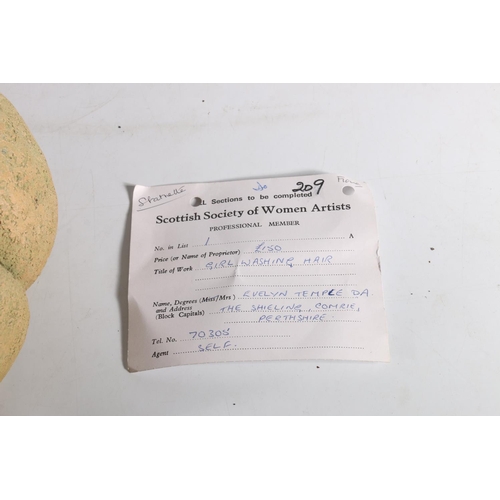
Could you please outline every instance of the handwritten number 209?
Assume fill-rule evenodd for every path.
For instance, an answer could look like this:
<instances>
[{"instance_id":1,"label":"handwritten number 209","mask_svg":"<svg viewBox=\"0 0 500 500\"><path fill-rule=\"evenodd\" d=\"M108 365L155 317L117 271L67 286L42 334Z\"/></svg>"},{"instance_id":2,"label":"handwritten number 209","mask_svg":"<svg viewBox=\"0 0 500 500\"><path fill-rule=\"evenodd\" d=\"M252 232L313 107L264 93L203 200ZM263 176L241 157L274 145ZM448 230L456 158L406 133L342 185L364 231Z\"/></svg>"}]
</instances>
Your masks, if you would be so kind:
<instances>
[{"instance_id":1,"label":"handwritten number 209","mask_svg":"<svg viewBox=\"0 0 500 500\"><path fill-rule=\"evenodd\" d=\"M316 194L319 194L322 187L323 187L324 181L323 179L318 179L313 182L313 185L308 184L304 184L304 183L300 181L295 184L299 187L291 190L294 192L308 192L312 190L314 185L318 187Z\"/></svg>"}]
</instances>

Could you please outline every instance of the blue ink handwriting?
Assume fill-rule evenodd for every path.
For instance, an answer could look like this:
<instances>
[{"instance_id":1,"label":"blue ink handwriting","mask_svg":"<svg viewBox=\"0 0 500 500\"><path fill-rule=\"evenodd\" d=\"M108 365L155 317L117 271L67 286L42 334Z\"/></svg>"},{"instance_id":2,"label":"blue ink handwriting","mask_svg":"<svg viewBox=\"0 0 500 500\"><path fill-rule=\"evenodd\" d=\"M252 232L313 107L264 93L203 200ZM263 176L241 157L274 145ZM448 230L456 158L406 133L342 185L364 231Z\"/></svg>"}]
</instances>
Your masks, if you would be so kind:
<instances>
[{"instance_id":1,"label":"blue ink handwriting","mask_svg":"<svg viewBox=\"0 0 500 500\"><path fill-rule=\"evenodd\" d=\"M171 192L160 194L155 197L150 196L138 198L139 208L137 211L142 211L146 210L174 201L173 197L185 192L186 191L184 186L180 186L182 187L174 188Z\"/></svg>"},{"instance_id":2,"label":"blue ink handwriting","mask_svg":"<svg viewBox=\"0 0 500 500\"><path fill-rule=\"evenodd\" d=\"M189 332L189 335L192 335L192 339L199 338L214 338L222 336L225 336L230 334L230 328L226 328L228 329L221 330L217 330L209 329L206 331L202 330L198 331L193 331Z\"/></svg>"},{"instance_id":3,"label":"blue ink handwriting","mask_svg":"<svg viewBox=\"0 0 500 500\"><path fill-rule=\"evenodd\" d=\"M261 185L260 182L257 182L257 188L251 188L255 191L262 191L266 189L267 189L267 185Z\"/></svg>"},{"instance_id":4,"label":"blue ink handwriting","mask_svg":"<svg viewBox=\"0 0 500 500\"><path fill-rule=\"evenodd\" d=\"M262 242L255 248L255 252L257 253L276 252L280 252L283 248L279 245L266 245L266 242Z\"/></svg>"},{"instance_id":5,"label":"blue ink handwriting","mask_svg":"<svg viewBox=\"0 0 500 500\"><path fill-rule=\"evenodd\" d=\"M314 314L309 315L299 314L286 314L282 315L263 315L259 317L259 322L321 322L325 320L326 314Z\"/></svg>"},{"instance_id":6,"label":"blue ink handwriting","mask_svg":"<svg viewBox=\"0 0 500 500\"><path fill-rule=\"evenodd\" d=\"M215 342L213 343L209 343L205 345L201 344L198 345L198 350L201 352L210 351L214 351L224 349L228 349L226 348L232 347L232 345L230 341L226 341L222 344L219 344Z\"/></svg>"}]
</instances>

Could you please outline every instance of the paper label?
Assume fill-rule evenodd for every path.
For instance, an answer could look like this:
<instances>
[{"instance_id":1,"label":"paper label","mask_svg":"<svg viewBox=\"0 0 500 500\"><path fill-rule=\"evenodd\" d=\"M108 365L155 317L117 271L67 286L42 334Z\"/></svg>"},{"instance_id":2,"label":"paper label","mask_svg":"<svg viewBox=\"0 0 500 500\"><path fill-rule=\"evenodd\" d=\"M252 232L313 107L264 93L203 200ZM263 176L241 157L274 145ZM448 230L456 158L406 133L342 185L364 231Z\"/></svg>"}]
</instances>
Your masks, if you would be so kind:
<instances>
[{"instance_id":1,"label":"paper label","mask_svg":"<svg viewBox=\"0 0 500 500\"><path fill-rule=\"evenodd\" d=\"M321 359L389 361L389 351L378 253L378 239L373 199L366 184L351 181L341 176L325 174L320 175L196 184L165 185L152 187L136 186L133 195L130 259L128 364L131 371L187 364L232 361L302 359Z\"/></svg>"}]
</instances>

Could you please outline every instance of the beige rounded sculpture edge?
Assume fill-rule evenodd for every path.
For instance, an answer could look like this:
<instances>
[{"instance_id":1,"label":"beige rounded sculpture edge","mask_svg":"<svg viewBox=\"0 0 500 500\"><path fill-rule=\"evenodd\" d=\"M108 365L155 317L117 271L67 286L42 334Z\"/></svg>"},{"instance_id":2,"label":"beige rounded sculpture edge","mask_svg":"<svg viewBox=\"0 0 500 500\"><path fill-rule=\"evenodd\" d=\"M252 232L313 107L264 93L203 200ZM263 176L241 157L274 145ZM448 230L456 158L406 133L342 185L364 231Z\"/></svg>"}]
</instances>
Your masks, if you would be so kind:
<instances>
[{"instance_id":1,"label":"beige rounded sculpture edge","mask_svg":"<svg viewBox=\"0 0 500 500\"><path fill-rule=\"evenodd\" d=\"M0 265L0 374L0 381L2 380L14 362L24 342L30 318L27 298L21 282L15 279L11 273Z\"/></svg>"},{"instance_id":2,"label":"beige rounded sculpture edge","mask_svg":"<svg viewBox=\"0 0 500 500\"><path fill-rule=\"evenodd\" d=\"M24 284L25 290L34 282L41 272L52 249L57 228L57 199L49 168L42 152L25 123L11 103L0 93L0 263Z\"/></svg>"},{"instance_id":3,"label":"beige rounded sculpture edge","mask_svg":"<svg viewBox=\"0 0 500 500\"><path fill-rule=\"evenodd\" d=\"M58 213L57 198L49 168L43 154L24 121L14 107L4 96L0 94L0 382L12 365L24 341L29 321L29 313L25 291L39 276L52 250L57 229Z\"/></svg>"}]
</instances>

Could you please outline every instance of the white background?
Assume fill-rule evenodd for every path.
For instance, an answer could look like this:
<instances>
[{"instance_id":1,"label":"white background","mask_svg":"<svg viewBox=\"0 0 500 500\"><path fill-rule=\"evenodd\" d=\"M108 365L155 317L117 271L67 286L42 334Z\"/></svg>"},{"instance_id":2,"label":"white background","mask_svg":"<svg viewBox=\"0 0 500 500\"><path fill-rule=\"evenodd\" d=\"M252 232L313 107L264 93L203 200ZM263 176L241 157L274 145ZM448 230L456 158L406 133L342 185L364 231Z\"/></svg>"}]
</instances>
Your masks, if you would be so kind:
<instances>
[{"instance_id":1,"label":"white background","mask_svg":"<svg viewBox=\"0 0 500 500\"><path fill-rule=\"evenodd\" d=\"M138 414L187 415L498 414L500 410L500 195L500 85L28 85L0 84L0 90L18 109L47 157L59 199L59 228L53 252L40 278L29 290L31 321L27 339L15 364L0 385L0 414ZM336 173L369 183L375 198L379 226L381 262L392 360L390 364L334 361L226 363L176 367L132 374L125 369L130 187L135 184L152 185L320 173Z\"/></svg>"}]
</instances>

